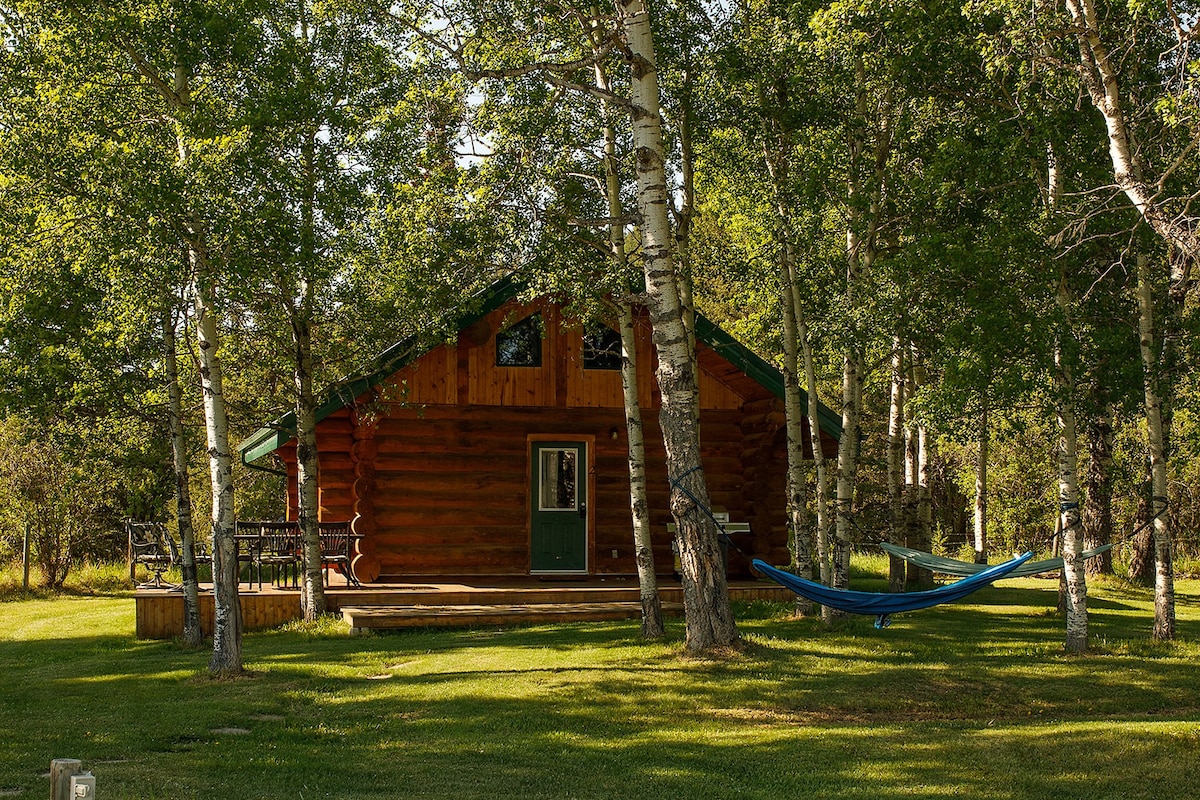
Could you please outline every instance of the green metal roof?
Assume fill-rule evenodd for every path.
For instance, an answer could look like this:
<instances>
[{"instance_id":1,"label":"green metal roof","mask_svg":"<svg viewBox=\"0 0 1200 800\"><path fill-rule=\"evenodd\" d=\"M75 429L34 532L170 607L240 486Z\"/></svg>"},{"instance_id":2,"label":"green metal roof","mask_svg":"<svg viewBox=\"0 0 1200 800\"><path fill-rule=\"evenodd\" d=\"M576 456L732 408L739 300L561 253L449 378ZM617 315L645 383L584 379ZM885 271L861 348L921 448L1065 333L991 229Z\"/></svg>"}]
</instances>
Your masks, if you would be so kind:
<instances>
[{"instance_id":1,"label":"green metal roof","mask_svg":"<svg viewBox=\"0 0 1200 800\"><path fill-rule=\"evenodd\" d=\"M358 397L432 349L436 342L433 338L418 334L406 338L381 353L361 374L349 376L328 387L316 412L317 423L352 403ZM698 313L696 319L696 337L777 397L784 398L783 373ZM252 434L238 446L243 464L250 464L282 447L296 435L295 412L289 412ZM517 296L524 285L515 275L509 275L476 295L472 310L457 319L454 328L459 331L464 330ZM819 420L821 429L835 438L841 436L841 419L832 410L820 403Z\"/></svg>"}]
</instances>

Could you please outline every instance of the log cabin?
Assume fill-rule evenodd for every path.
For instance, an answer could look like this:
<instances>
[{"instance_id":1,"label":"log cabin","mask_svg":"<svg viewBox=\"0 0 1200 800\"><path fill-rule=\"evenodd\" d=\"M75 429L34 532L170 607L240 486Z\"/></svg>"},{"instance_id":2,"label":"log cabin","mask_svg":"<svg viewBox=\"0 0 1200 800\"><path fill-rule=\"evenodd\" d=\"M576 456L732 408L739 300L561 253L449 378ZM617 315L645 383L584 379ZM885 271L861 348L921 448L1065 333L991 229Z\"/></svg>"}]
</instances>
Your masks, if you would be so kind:
<instances>
[{"instance_id":1,"label":"log cabin","mask_svg":"<svg viewBox=\"0 0 1200 800\"><path fill-rule=\"evenodd\" d=\"M619 336L610 326L573 320L551 297L522 301L516 280L506 279L493 286L447 340L412 337L385 351L367 372L330 386L318 411L319 520L350 520L357 539L352 569L360 581L403 581L452 577L597 578L635 575ZM750 556L781 564L789 560L785 508L786 437L781 373L709 321L697 315L696 328L703 466L714 510L729 522L736 547L728 552L729 577L748 577ZM656 417L660 401L654 377L655 362L648 317L637 319L638 389L645 431L648 490L656 572L667 577L675 570L665 454ZM291 413L258 430L238 447L244 464L272 457L287 475L289 519L296 513L295 417ZM822 405L819 442L825 455L835 456L841 420ZM811 456L812 436L806 421L803 447Z\"/></svg>"}]
</instances>

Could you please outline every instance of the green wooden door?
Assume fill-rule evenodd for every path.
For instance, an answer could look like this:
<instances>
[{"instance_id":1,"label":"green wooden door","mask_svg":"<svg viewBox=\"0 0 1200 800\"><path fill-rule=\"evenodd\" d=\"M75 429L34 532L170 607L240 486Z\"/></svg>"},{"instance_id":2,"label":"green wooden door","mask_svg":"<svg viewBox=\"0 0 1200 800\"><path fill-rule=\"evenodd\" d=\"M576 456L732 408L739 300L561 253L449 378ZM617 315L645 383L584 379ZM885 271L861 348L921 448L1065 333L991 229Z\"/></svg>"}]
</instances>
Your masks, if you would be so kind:
<instances>
[{"instance_id":1,"label":"green wooden door","mask_svg":"<svg viewBox=\"0 0 1200 800\"><path fill-rule=\"evenodd\" d=\"M587 454L585 442L533 442L531 453L531 571L543 573L586 573L588 568L587 491Z\"/></svg>"}]
</instances>

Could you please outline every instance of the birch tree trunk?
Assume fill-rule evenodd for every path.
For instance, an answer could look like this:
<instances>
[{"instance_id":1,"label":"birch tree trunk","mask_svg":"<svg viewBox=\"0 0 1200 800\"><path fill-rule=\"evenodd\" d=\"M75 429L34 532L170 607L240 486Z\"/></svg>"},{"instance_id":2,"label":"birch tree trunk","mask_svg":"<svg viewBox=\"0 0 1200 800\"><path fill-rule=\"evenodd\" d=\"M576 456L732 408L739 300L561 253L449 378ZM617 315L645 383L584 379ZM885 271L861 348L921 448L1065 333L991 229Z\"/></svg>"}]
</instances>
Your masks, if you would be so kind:
<instances>
[{"instance_id":1,"label":"birch tree trunk","mask_svg":"<svg viewBox=\"0 0 1200 800\"><path fill-rule=\"evenodd\" d=\"M1102 37L1102 21L1094 0L1065 0L1080 57L1079 74L1092 104L1103 117L1106 127L1110 158L1116 183L1151 229L1181 255L1172 262L1172 291L1182 297L1189 283L1191 266L1200 260L1200 237L1197 233L1197 219L1180 216L1173 218L1160 202L1161 190L1146 179L1137 159L1143 143L1137 141L1134 129L1128 123L1121 93L1119 71Z\"/></svg>"},{"instance_id":2,"label":"birch tree trunk","mask_svg":"<svg viewBox=\"0 0 1200 800\"><path fill-rule=\"evenodd\" d=\"M241 641L242 635L242 617L238 590L239 580L235 531L233 474L227 411L225 406L216 310L213 304L217 275L206 248L207 233L203 222L193 213L185 217L185 237L191 274L200 373L212 494L211 514L212 570L214 585L213 653L209 665L210 672L218 674L236 674L242 671ZM167 101L180 116L191 113L190 71L184 64L176 63L172 95L167 96ZM189 139L181 122L176 121L178 161L182 173L187 174L192 157Z\"/></svg>"},{"instance_id":3,"label":"birch tree trunk","mask_svg":"<svg viewBox=\"0 0 1200 800\"><path fill-rule=\"evenodd\" d=\"M200 621L198 577L194 528L192 516L189 481L189 458L182 417L182 393L179 385L174 313L168 308L163 314L162 324L164 355L164 367L168 398L167 417L172 446L173 468L176 486L176 517L179 534L182 565L184 609L183 642L190 647L201 647L204 639Z\"/></svg>"},{"instance_id":4,"label":"birch tree trunk","mask_svg":"<svg viewBox=\"0 0 1200 800\"><path fill-rule=\"evenodd\" d=\"M831 585L836 588L849 588L849 560L851 544L853 504L856 480L860 431L859 403L861 376L861 359L855 350L843 356L842 413L842 436L839 442L837 467L835 532L831 556L832 566ZM843 616L845 612L831 611L833 617Z\"/></svg>"},{"instance_id":5,"label":"birch tree trunk","mask_svg":"<svg viewBox=\"0 0 1200 800\"><path fill-rule=\"evenodd\" d=\"M203 252L193 245L189 251L197 277L193 287L199 360L212 491L212 570L214 578L214 610L213 651L209 666L210 672L218 674L236 674L242 671L241 643L242 633L242 618L238 588L239 582L233 499L232 462L215 312L211 301L210 274Z\"/></svg>"},{"instance_id":6,"label":"birch tree trunk","mask_svg":"<svg viewBox=\"0 0 1200 800\"><path fill-rule=\"evenodd\" d=\"M974 515L974 546L976 563L985 564L988 560L987 513L988 498L987 493L987 474L990 439L990 428L988 403L985 397L981 413L975 476Z\"/></svg>"},{"instance_id":7,"label":"birch tree trunk","mask_svg":"<svg viewBox=\"0 0 1200 800\"><path fill-rule=\"evenodd\" d=\"M687 631L687 648L694 652L739 644L739 636L733 619L715 523L709 515L711 504L702 469L698 422L698 385L672 256L665 160L655 54L648 10L642 0L621 0L622 18L630 65L633 139L636 155L639 211L642 219L643 265L658 361L657 378L662 398L660 418L671 485L671 509L677 525Z\"/></svg>"},{"instance_id":8,"label":"birch tree trunk","mask_svg":"<svg viewBox=\"0 0 1200 800\"><path fill-rule=\"evenodd\" d=\"M787 462L786 486L787 512L791 534L792 572L809 580L813 575L812 538L808 523L806 488L807 480L803 466L803 426L806 410L802 401L799 379L799 292L795 251L790 241L791 207L787 199L787 183L789 179L788 144L783 134L776 130L774 147L764 142L764 159L773 184L777 218L775 244L778 254L781 309L783 328L783 365ZM797 594L794 608L796 615L807 615L813 611L813 602ZM815 448L820 446L819 429L813 440Z\"/></svg>"},{"instance_id":9,"label":"birch tree trunk","mask_svg":"<svg viewBox=\"0 0 1200 800\"><path fill-rule=\"evenodd\" d=\"M892 145L896 106L891 89L886 87L880 96L871 96L863 51L857 51L855 56L855 112L850 124L848 156L845 295L848 314L843 351L842 436L839 442L836 495L837 510L832 560L833 566L832 585L836 588L848 588L852 530L852 518L860 452L862 397L864 374L863 341L865 337L860 306L866 276L870 274L877 255L877 241L884 211L883 202L887 187L887 171ZM872 142L866 134L869 129L875 134Z\"/></svg>"},{"instance_id":10,"label":"birch tree trunk","mask_svg":"<svg viewBox=\"0 0 1200 800\"><path fill-rule=\"evenodd\" d=\"M680 205L675 233L676 251L678 261L677 278L681 303L683 308L683 321L688 333L688 344L693 362L696 357L695 306L693 294L693 280L690 238L695 211L695 181L693 135L694 124L692 99L693 83L689 52L689 61L684 70L680 101L680 116L678 128L680 151Z\"/></svg>"},{"instance_id":11,"label":"birch tree trunk","mask_svg":"<svg viewBox=\"0 0 1200 800\"><path fill-rule=\"evenodd\" d=\"M893 340L893 349L891 363L891 398L889 412L887 458L887 482L889 530L888 539L892 544L905 545L907 523L904 504L906 477L905 463L906 443L904 412L906 389L906 373L901 339L897 335ZM905 583L905 560L889 554L889 590L893 592L903 591Z\"/></svg>"},{"instance_id":12,"label":"birch tree trunk","mask_svg":"<svg viewBox=\"0 0 1200 800\"><path fill-rule=\"evenodd\" d=\"M292 319L294 351L294 378L296 398L298 518L298 524L301 534L304 570L301 595L301 604L304 618L310 622L326 612L321 553L318 501L318 452L317 448L315 402L312 377L311 318L305 303ZM302 280L301 293L307 297L310 293L307 282Z\"/></svg>"},{"instance_id":13,"label":"birch tree trunk","mask_svg":"<svg viewBox=\"0 0 1200 800\"><path fill-rule=\"evenodd\" d=\"M820 437L819 400L816 383L814 358L806 318L801 307L796 305L797 333L804 362L808 400L808 418L813 446L812 450L816 479L815 483L816 517L816 543L820 582L827 586L831 585L832 575L832 566L830 562L829 529L829 485L827 465ZM830 622L827 611L823 609L823 618Z\"/></svg>"},{"instance_id":14,"label":"birch tree trunk","mask_svg":"<svg viewBox=\"0 0 1200 800\"><path fill-rule=\"evenodd\" d=\"M317 258L314 223L316 199L315 153L317 132L315 128L306 133L301 148L303 195L301 206L301 234L296 306L289 304L294 350L294 386L296 394L298 522L301 533L304 571L301 596L302 611L306 620L313 621L326 612L320 538L318 489L319 467L316 430L316 400L313 388L312 324L315 302L312 276ZM307 17L301 9L301 34L307 52L308 38Z\"/></svg>"},{"instance_id":15,"label":"birch tree trunk","mask_svg":"<svg viewBox=\"0 0 1200 800\"><path fill-rule=\"evenodd\" d=\"M1154 311L1153 292L1149 272L1149 257L1139 254L1137 262L1140 350L1143 363L1145 407L1151 475L1151 514L1159 511L1167 502L1167 464L1164 443L1163 402L1160 390L1159 364L1154 342ZM1153 532L1155 559L1155 614L1153 638L1160 641L1175 639L1175 610L1172 556L1172 537L1167 514L1160 514L1154 519Z\"/></svg>"},{"instance_id":16,"label":"birch tree trunk","mask_svg":"<svg viewBox=\"0 0 1200 800\"><path fill-rule=\"evenodd\" d=\"M1077 426L1074 405L1075 386L1072 371L1066 360L1061 336L1055 347L1055 381L1058 392L1057 413L1060 434L1057 451L1062 553L1064 564L1062 574L1065 589L1066 629L1065 648L1071 652L1084 652L1088 647L1087 588L1081 553L1082 534L1079 509ZM1059 305L1065 309L1067 305L1064 288L1060 288Z\"/></svg>"},{"instance_id":17,"label":"birch tree trunk","mask_svg":"<svg viewBox=\"0 0 1200 800\"><path fill-rule=\"evenodd\" d=\"M813 565L811 539L808 523L806 488L807 482L803 467L803 425L805 410L801 398L798 370L798 331L795 296L797 289L793 282L795 255L790 243L786 241L785 224L779 226L780 285L783 326L783 368L785 399L785 419L787 442L787 513L792 535L792 571L803 578L812 579ZM813 611L813 603L797 594L795 602L795 614L806 615ZM813 438L815 448L820 445L818 432Z\"/></svg>"},{"instance_id":18,"label":"birch tree trunk","mask_svg":"<svg viewBox=\"0 0 1200 800\"><path fill-rule=\"evenodd\" d=\"M918 542L909 544L923 550L932 550L932 519L933 515L930 476L930 452L931 444L927 426L919 422L916 427L916 440L917 510ZM934 583L933 571L909 563L906 585L930 589Z\"/></svg>"},{"instance_id":19,"label":"birch tree trunk","mask_svg":"<svg viewBox=\"0 0 1200 800\"><path fill-rule=\"evenodd\" d=\"M618 302L617 311L622 350L621 375L627 435L631 517L641 610L641 631L644 638L653 639L663 637L665 629L653 555L645 461L644 432L639 396L636 337L632 301L623 299ZM608 214L613 222L608 226L609 248L616 275L626 275L628 268L624 227L618 220L624 218L615 129L610 123L604 129L605 188ZM601 64L597 63L595 70L597 87L605 91L612 90ZM605 103L605 118L609 110Z\"/></svg>"},{"instance_id":20,"label":"birch tree trunk","mask_svg":"<svg viewBox=\"0 0 1200 800\"><path fill-rule=\"evenodd\" d=\"M632 305L629 301L623 301L617 306L622 346L622 382L627 428L631 512L641 608L641 630L644 638L660 638L665 631L654 563L645 464L644 434L638 393L636 335Z\"/></svg>"}]
</instances>

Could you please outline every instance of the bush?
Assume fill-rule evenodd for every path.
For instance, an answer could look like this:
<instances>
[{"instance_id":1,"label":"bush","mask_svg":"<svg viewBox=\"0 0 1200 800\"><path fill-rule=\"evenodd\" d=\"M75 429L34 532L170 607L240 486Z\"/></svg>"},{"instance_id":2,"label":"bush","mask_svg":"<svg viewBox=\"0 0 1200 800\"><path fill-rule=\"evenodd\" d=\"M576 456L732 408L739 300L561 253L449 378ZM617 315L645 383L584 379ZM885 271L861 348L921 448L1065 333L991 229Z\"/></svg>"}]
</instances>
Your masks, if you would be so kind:
<instances>
[{"instance_id":1,"label":"bush","mask_svg":"<svg viewBox=\"0 0 1200 800\"><path fill-rule=\"evenodd\" d=\"M100 515L102 490L100 482L69 461L50 433L42 438L32 438L23 424L10 419L0 423L0 513L8 554L19 554L26 525L30 534L32 557L39 570L42 586L56 590L61 589L72 567L90 551L91 540L105 538L106 525Z\"/></svg>"}]
</instances>

